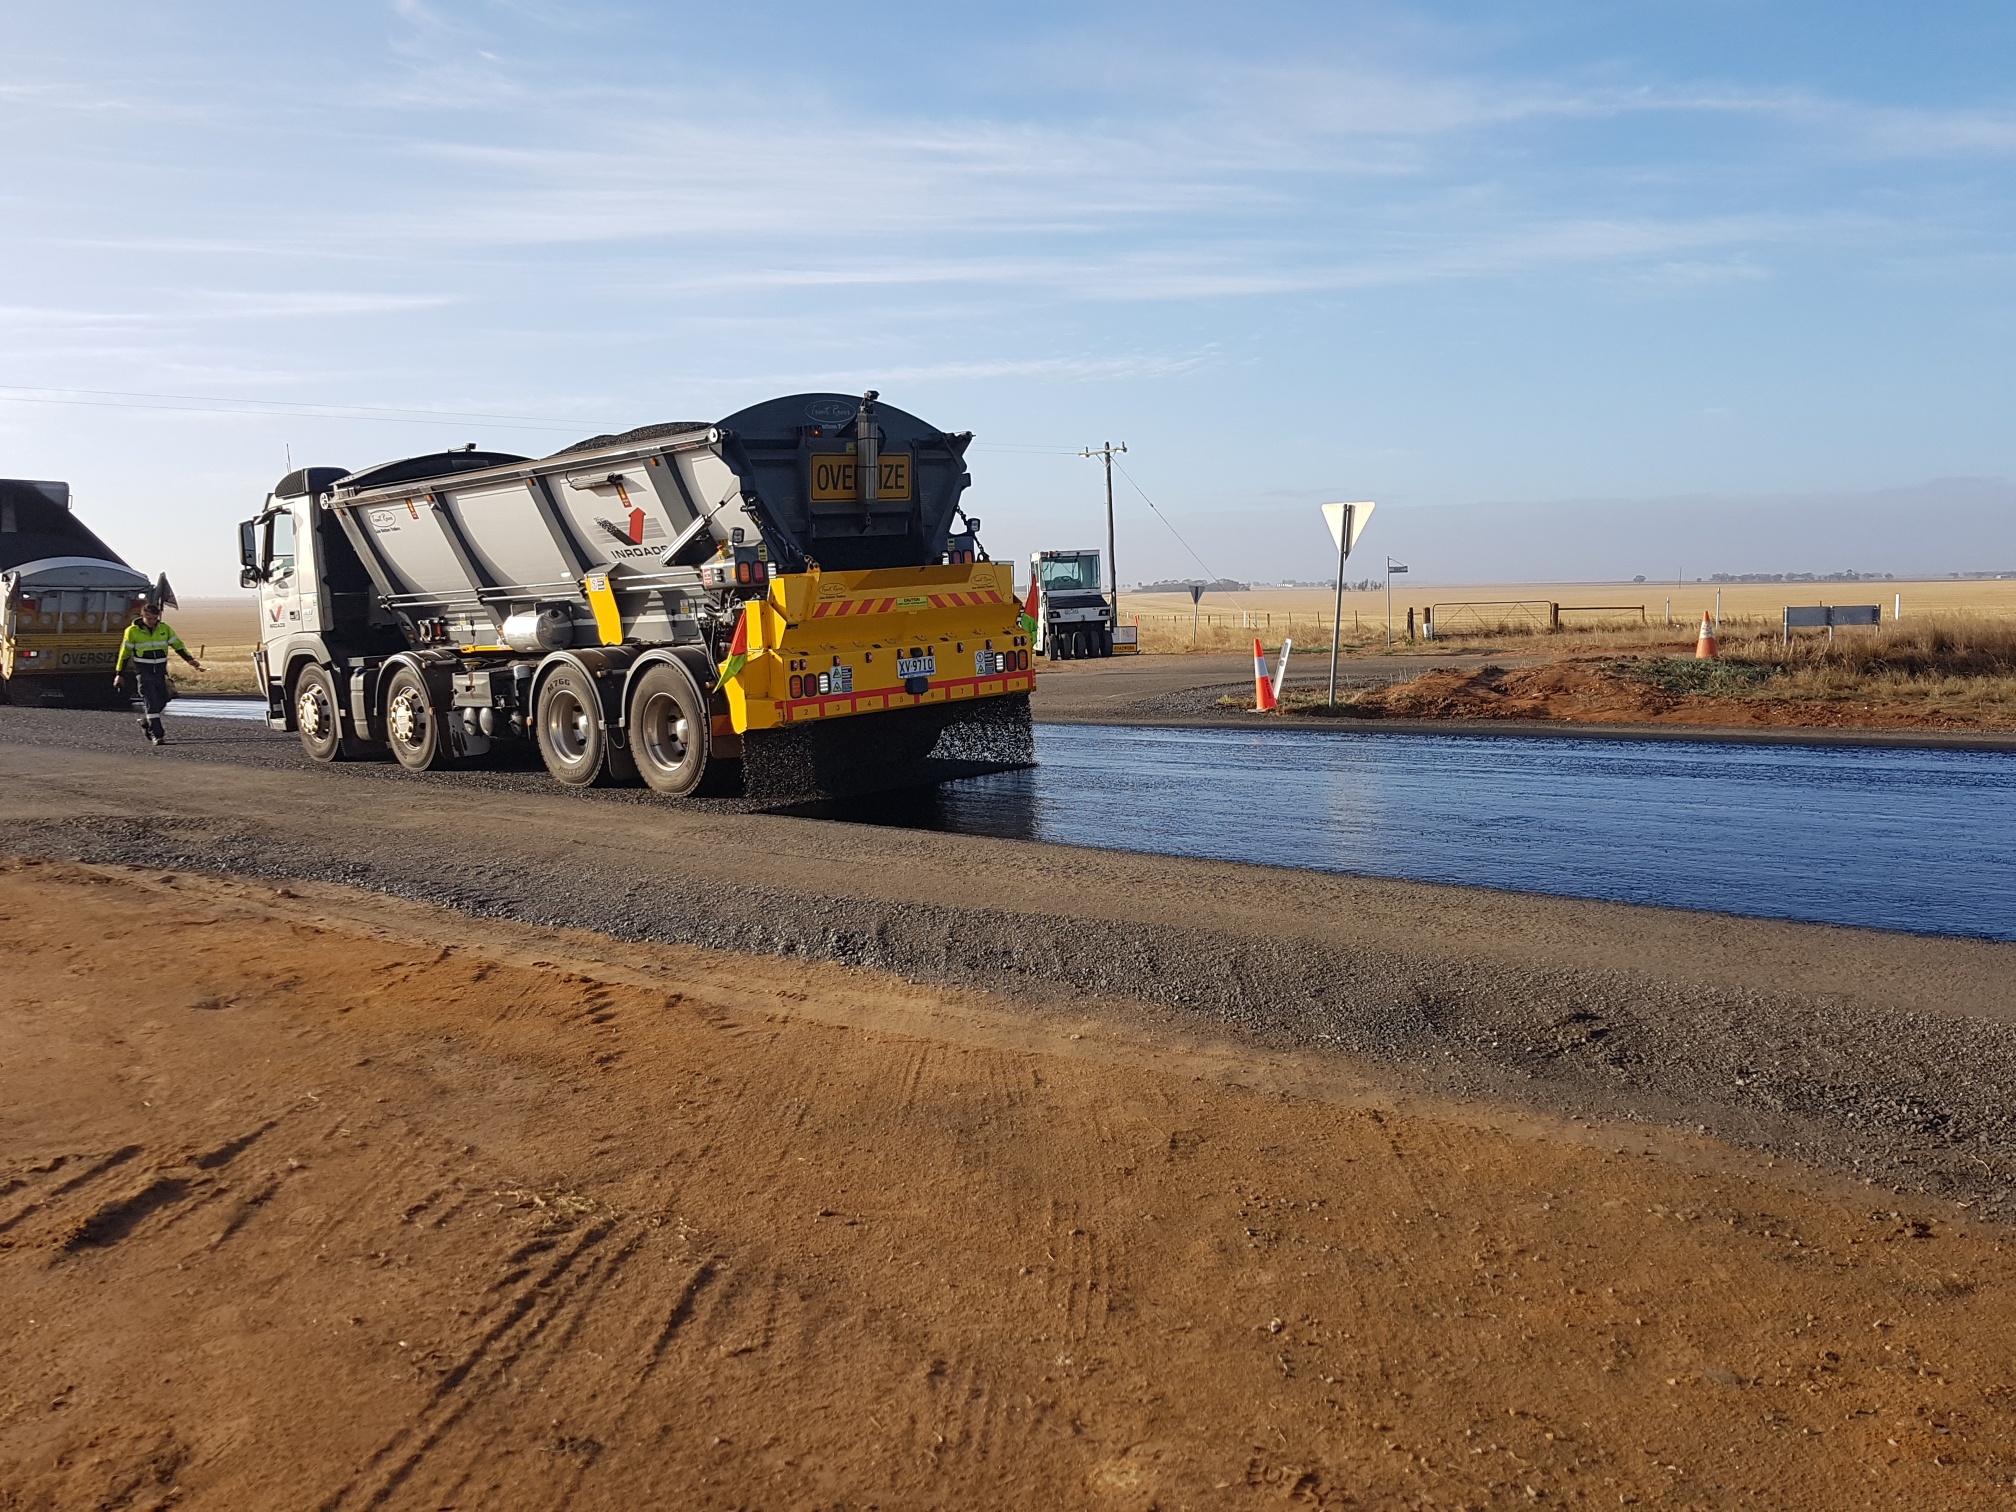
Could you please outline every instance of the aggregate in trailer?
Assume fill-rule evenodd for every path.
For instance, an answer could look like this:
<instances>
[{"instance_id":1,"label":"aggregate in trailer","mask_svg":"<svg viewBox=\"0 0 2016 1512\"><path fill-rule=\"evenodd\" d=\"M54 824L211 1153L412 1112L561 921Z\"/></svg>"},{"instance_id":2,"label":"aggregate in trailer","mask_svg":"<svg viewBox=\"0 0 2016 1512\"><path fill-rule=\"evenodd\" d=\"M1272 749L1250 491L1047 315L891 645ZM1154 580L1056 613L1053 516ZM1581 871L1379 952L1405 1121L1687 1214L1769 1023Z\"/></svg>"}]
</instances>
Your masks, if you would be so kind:
<instances>
[{"instance_id":1,"label":"aggregate in trailer","mask_svg":"<svg viewBox=\"0 0 2016 1512\"><path fill-rule=\"evenodd\" d=\"M258 588L263 631L258 663L272 727L296 730L309 755L326 762L389 753L412 771L480 761L500 742L533 741L553 778L570 786L640 782L669 797L728 791L773 801L918 782L930 756L1021 765L1034 759L1027 700L1034 681L1009 564L990 561L962 504L970 433L941 431L868 395L804 394L767 401L714 422L672 422L590 439L544 459L463 448L360 470L311 466L288 474L241 530L242 582Z\"/></svg>"}]
</instances>

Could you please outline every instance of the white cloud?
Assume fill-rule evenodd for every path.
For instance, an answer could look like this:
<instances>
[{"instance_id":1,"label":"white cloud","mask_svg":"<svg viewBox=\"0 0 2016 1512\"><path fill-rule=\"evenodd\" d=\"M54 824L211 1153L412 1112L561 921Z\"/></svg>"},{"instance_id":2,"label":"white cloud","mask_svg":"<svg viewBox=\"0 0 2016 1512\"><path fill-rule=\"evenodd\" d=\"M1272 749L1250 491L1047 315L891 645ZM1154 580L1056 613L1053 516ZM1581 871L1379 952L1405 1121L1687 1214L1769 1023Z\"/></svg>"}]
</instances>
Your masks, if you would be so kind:
<instances>
[{"instance_id":1,"label":"white cloud","mask_svg":"<svg viewBox=\"0 0 2016 1512\"><path fill-rule=\"evenodd\" d=\"M346 291L281 291L268 293L192 290L176 292L173 304L144 309L117 311L44 306L0 306L0 326L18 328L50 327L77 330L137 330L185 326L197 323L283 317L320 317L405 312L453 303L451 296L387 294Z\"/></svg>"}]
</instances>

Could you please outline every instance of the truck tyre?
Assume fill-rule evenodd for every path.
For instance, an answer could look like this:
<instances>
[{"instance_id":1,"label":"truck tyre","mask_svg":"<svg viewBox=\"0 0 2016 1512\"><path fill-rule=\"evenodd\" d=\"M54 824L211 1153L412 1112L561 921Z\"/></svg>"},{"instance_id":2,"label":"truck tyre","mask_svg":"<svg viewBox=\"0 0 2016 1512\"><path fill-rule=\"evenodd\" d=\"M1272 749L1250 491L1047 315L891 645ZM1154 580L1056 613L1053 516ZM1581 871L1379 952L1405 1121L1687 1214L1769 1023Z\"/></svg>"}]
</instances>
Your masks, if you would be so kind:
<instances>
[{"instance_id":1,"label":"truck tyre","mask_svg":"<svg viewBox=\"0 0 2016 1512\"><path fill-rule=\"evenodd\" d=\"M294 713L302 745L312 759L322 762L360 759L369 755L373 748L371 743L359 740L342 729L337 693L333 674L323 666L311 664L303 669L295 684Z\"/></svg>"},{"instance_id":2,"label":"truck tyre","mask_svg":"<svg viewBox=\"0 0 2016 1512\"><path fill-rule=\"evenodd\" d=\"M564 785L582 787L621 781L628 773L627 753L611 762L613 742L603 724L600 694L591 677L575 666L564 663L556 667L540 685L535 708L535 738L542 759L553 778Z\"/></svg>"},{"instance_id":3,"label":"truck tyre","mask_svg":"<svg viewBox=\"0 0 2016 1512\"><path fill-rule=\"evenodd\" d=\"M649 667L638 677L632 693L628 717L628 753L641 780L656 793L682 798L701 790L709 775L711 748L711 718L707 702L690 673L682 665L663 663Z\"/></svg>"},{"instance_id":4,"label":"truck tyre","mask_svg":"<svg viewBox=\"0 0 2016 1512\"><path fill-rule=\"evenodd\" d=\"M1110 628L1098 632L1098 656L1103 657L1111 657L1113 653L1113 633Z\"/></svg>"},{"instance_id":5,"label":"truck tyre","mask_svg":"<svg viewBox=\"0 0 2016 1512\"><path fill-rule=\"evenodd\" d=\"M388 743L400 766L415 772L442 768L449 764L450 752L439 717L433 708L424 677L412 666L400 666L394 673L387 688L385 719Z\"/></svg>"}]
</instances>

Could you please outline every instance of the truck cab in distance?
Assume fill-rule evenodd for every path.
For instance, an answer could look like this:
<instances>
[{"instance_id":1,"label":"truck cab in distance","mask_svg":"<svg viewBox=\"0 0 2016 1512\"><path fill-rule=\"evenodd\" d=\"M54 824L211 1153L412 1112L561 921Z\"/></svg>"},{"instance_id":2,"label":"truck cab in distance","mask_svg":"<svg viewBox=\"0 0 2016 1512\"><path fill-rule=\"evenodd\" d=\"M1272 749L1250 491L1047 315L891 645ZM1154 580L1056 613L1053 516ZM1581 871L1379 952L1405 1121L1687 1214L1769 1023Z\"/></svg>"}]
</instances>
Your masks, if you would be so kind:
<instances>
[{"instance_id":1,"label":"truck cab in distance","mask_svg":"<svg viewBox=\"0 0 2016 1512\"><path fill-rule=\"evenodd\" d=\"M1115 605L1101 586L1101 553L1096 550L1043 551L1031 557L1031 570L1037 593L1038 650L1053 660L1112 656L1115 638Z\"/></svg>"}]
</instances>

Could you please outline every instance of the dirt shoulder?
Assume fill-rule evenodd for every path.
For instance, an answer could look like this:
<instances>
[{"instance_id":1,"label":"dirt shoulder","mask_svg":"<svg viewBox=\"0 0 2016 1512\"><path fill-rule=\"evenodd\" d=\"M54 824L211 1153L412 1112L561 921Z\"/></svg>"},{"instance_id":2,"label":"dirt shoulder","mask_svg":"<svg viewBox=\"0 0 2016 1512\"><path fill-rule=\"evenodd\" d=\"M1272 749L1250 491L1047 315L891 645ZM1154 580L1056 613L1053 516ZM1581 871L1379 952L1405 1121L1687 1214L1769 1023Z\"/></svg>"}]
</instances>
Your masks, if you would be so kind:
<instances>
[{"instance_id":1,"label":"dirt shoulder","mask_svg":"<svg viewBox=\"0 0 2016 1512\"><path fill-rule=\"evenodd\" d=\"M2016 725L1994 713L1967 713L1929 700L1847 694L1829 698L1774 696L1760 679L1758 691L1735 694L1674 690L1656 664L1595 655L1535 665L1438 668L1394 684L1355 691L1343 715L1371 719L1554 722L1609 725L1632 724L1743 729L1806 729L1840 731L1915 731L2016 733ZM1289 712L1320 717L1326 711L1307 705Z\"/></svg>"},{"instance_id":2,"label":"dirt shoulder","mask_svg":"<svg viewBox=\"0 0 2016 1512\"><path fill-rule=\"evenodd\" d=\"M1041 666L1032 707L1039 721L1214 728L1313 728L1497 736L1717 740L2016 749L2016 728L2006 721L1946 713L1922 700L1727 697L1664 691L1655 680L1620 674L1615 654L1558 660L1480 650L1457 655L1349 656L1339 662L1340 711L1321 709L1328 692L1327 655L1291 657L1285 716L1254 714L1251 657L1149 656Z\"/></svg>"},{"instance_id":3,"label":"dirt shoulder","mask_svg":"<svg viewBox=\"0 0 2016 1512\"><path fill-rule=\"evenodd\" d=\"M182 872L11 862L0 866L0 1316L11 1345L0 1409L0 1505L160 1507L1108 1507L1760 1503L1789 1508L1998 1505L2008 1492L2016 1257L2001 1232L1695 1139L1408 1094L1369 1061L1250 1045L847 969L493 922L328 885L216 881Z\"/></svg>"}]
</instances>

